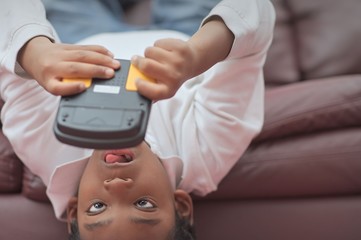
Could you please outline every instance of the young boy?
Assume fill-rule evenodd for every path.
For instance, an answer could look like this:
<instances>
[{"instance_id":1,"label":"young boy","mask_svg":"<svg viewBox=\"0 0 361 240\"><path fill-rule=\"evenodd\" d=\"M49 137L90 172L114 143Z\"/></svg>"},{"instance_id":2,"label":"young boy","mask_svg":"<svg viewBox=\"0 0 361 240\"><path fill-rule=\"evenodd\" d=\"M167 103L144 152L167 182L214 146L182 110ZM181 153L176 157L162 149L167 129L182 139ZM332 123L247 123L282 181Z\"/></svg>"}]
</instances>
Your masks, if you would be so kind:
<instances>
[{"instance_id":1,"label":"young boy","mask_svg":"<svg viewBox=\"0 0 361 240\"><path fill-rule=\"evenodd\" d=\"M184 219L192 225L192 203L189 193L204 195L216 189L217 185L243 153L254 136L260 131L263 120L263 78L262 69L272 36L274 17L272 5L266 0L224 0L212 10L197 33L187 40L184 35L174 32L145 32L95 36L82 43L101 43L113 51L117 49L116 57L130 58L133 53L144 52L144 56L132 56L132 63L147 75L157 81L155 85L141 80L137 82L138 91L145 96L157 101L152 108L145 142L134 148L102 151L76 148L59 143L53 135L52 128L59 99L56 95L64 95L76 93L86 88L81 84L70 84L61 82L62 77L87 77L91 76L110 77L118 66L105 48L91 45L77 46L54 44L49 39L57 41L44 17L45 13L38 1L16 1L2 4L1 11L14 9L19 5L27 8L17 10L19 15L14 14L9 15L11 26L0 26L8 32L1 36L1 69L0 92L5 104L2 110L3 129L21 160L36 174L41 177L48 188L47 192L58 218L67 218L69 223L78 223L69 231L75 235L77 228L82 239L171 239L177 236L176 219ZM18 76L23 73L16 62L16 56L20 65L35 81ZM144 48L157 38L163 38L150 47ZM186 237L182 235L181 239L193 239Z\"/></svg>"}]
</instances>

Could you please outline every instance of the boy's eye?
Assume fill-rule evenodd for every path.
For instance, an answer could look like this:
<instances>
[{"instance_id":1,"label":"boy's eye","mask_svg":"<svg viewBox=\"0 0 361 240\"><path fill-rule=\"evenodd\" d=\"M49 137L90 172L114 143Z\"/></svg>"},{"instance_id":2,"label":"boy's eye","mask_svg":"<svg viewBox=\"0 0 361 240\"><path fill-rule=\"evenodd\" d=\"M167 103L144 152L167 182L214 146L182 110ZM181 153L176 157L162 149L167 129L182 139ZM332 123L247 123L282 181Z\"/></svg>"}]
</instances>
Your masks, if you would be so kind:
<instances>
[{"instance_id":1,"label":"boy's eye","mask_svg":"<svg viewBox=\"0 0 361 240\"><path fill-rule=\"evenodd\" d=\"M135 204L137 208L149 210L156 208L156 205L152 203L152 202L147 199L142 199L138 200Z\"/></svg>"},{"instance_id":2,"label":"boy's eye","mask_svg":"<svg viewBox=\"0 0 361 240\"><path fill-rule=\"evenodd\" d=\"M92 204L87 212L90 214L95 215L93 214L97 214L105 210L107 206L103 203L101 202L97 202Z\"/></svg>"}]
</instances>

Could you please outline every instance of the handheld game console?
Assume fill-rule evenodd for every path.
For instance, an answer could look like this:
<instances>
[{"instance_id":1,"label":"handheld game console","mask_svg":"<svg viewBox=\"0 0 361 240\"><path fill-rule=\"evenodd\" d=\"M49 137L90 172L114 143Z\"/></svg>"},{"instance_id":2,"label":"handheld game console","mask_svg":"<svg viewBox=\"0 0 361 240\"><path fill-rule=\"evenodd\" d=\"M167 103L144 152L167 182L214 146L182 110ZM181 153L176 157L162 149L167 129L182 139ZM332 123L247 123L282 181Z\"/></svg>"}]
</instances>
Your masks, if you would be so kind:
<instances>
[{"instance_id":1,"label":"handheld game console","mask_svg":"<svg viewBox=\"0 0 361 240\"><path fill-rule=\"evenodd\" d=\"M97 149L113 149L133 147L141 143L144 138L150 113L152 102L138 93L135 85L135 81L138 77L144 80L153 81L144 75L127 60L118 59L121 64L121 68L115 72L115 76L110 79L63 79L63 81L84 81L87 87L86 91L75 95L62 97L59 106L54 125L54 133L58 140L64 143L79 147Z\"/></svg>"}]
</instances>

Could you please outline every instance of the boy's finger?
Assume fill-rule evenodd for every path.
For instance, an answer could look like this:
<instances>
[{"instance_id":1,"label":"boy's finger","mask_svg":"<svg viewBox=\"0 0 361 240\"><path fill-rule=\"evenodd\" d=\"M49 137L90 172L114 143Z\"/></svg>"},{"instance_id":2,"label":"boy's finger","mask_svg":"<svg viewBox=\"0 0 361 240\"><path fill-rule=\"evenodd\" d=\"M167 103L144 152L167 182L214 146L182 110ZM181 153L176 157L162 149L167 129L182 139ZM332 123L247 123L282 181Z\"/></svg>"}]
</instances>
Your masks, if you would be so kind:
<instances>
[{"instance_id":1,"label":"boy's finger","mask_svg":"<svg viewBox=\"0 0 361 240\"><path fill-rule=\"evenodd\" d=\"M150 78L155 79L156 79L160 76L164 76L164 75L167 71L166 66L152 59L142 57L138 56L134 56L132 59L132 64L136 66L141 72Z\"/></svg>"},{"instance_id":2,"label":"boy's finger","mask_svg":"<svg viewBox=\"0 0 361 240\"><path fill-rule=\"evenodd\" d=\"M117 69L120 67L120 63L118 60L114 59L111 57L101 54L97 52L89 51L85 51L77 49L72 51L66 51L68 52L64 53L63 59L66 61L71 62L86 63L91 64L98 65L115 69Z\"/></svg>"},{"instance_id":3,"label":"boy's finger","mask_svg":"<svg viewBox=\"0 0 361 240\"><path fill-rule=\"evenodd\" d=\"M136 79L135 85L136 83L137 90L140 94L154 101L157 101L163 99L169 98L173 96L169 91L168 87L166 85L162 84L154 83L140 79Z\"/></svg>"},{"instance_id":4,"label":"boy's finger","mask_svg":"<svg viewBox=\"0 0 361 240\"><path fill-rule=\"evenodd\" d=\"M71 95L83 92L86 88L85 84L81 82L77 82L65 83L55 79L49 81L47 86L45 86L46 90L54 95L60 96L64 96Z\"/></svg>"},{"instance_id":5,"label":"boy's finger","mask_svg":"<svg viewBox=\"0 0 361 240\"><path fill-rule=\"evenodd\" d=\"M77 50L81 49L85 51L92 51L97 52L102 54L107 55L112 58L114 57L114 54L106 48L102 46L98 45L80 45L68 44L64 44L64 47L69 50Z\"/></svg>"},{"instance_id":6,"label":"boy's finger","mask_svg":"<svg viewBox=\"0 0 361 240\"><path fill-rule=\"evenodd\" d=\"M157 47L170 51L174 51L174 49L177 49L183 46L185 42L186 41L184 41L180 39L168 38L164 38L166 39L161 39L157 40L154 44L155 47Z\"/></svg>"},{"instance_id":7,"label":"boy's finger","mask_svg":"<svg viewBox=\"0 0 361 240\"><path fill-rule=\"evenodd\" d=\"M62 69L61 74L62 77L67 78L103 78L107 79L113 77L115 72L113 68L106 67L92 64L85 63L69 62L64 62L66 63L62 63L59 67L59 69Z\"/></svg>"},{"instance_id":8,"label":"boy's finger","mask_svg":"<svg viewBox=\"0 0 361 240\"><path fill-rule=\"evenodd\" d=\"M148 59L152 59L157 61L160 62L164 62L170 60L172 56L172 52L169 51L162 48L156 47L147 47L144 52L144 56Z\"/></svg>"}]
</instances>

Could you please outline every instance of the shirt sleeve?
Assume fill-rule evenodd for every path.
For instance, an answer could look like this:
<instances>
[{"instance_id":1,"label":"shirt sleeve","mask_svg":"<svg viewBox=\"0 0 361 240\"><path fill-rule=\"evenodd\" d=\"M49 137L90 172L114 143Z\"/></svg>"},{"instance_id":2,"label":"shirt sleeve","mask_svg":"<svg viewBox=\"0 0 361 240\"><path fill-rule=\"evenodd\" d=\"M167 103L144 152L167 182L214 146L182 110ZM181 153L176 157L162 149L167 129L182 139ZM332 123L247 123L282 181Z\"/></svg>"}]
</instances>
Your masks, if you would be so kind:
<instances>
[{"instance_id":1,"label":"shirt sleeve","mask_svg":"<svg viewBox=\"0 0 361 240\"><path fill-rule=\"evenodd\" d=\"M40 0L12 0L10 1L2 1L0 9L0 27L1 31L0 38L0 62L2 71L16 72L20 74L23 74L21 67L16 62L18 52L25 43L33 37L43 35L54 41L58 39L51 25L46 19L45 10Z\"/></svg>"},{"instance_id":2,"label":"shirt sleeve","mask_svg":"<svg viewBox=\"0 0 361 240\"><path fill-rule=\"evenodd\" d=\"M226 0L219 3L205 20L214 15L220 16L230 30L234 33L235 39L228 57L203 74L186 82L179 90L175 96L168 100L160 101L153 106L150 124L148 128L149 138L161 158L180 158L183 163L182 177L178 187L190 192L200 195L204 195L216 189L218 184L229 171L247 148L252 140L259 132L263 124L264 98L264 90L263 67L268 49L271 43L275 16L273 7L268 0Z\"/></svg>"},{"instance_id":3,"label":"shirt sleeve","mask_svg":"<svg viewBox=\"0 0 361 240\"><path fill-rule=\"evenodd\" d=\"M16 62L18 52L23 45L30 39L36 36L46 36L54 41L57 41L57 37L51 26L46 19L45 12L40 0L12 0L10 1L2 1L0 9L0 28L2 32L0 35L0 73L1 77L0 84L0 94L2 99L5 103L1 110L1 120L3 125L2 130L11 143L14 150L18 156L22 161L32 172L40 177L47 186L50 182L52 174L57 167L74 160L85 159L91 154L91 150L78 148L60 143L55 137L53 130L53 126L60 97L52 95L44 90L36 81L23 78L19 76L21 72L21 68Z\"/></svg>"}]
</instances>

